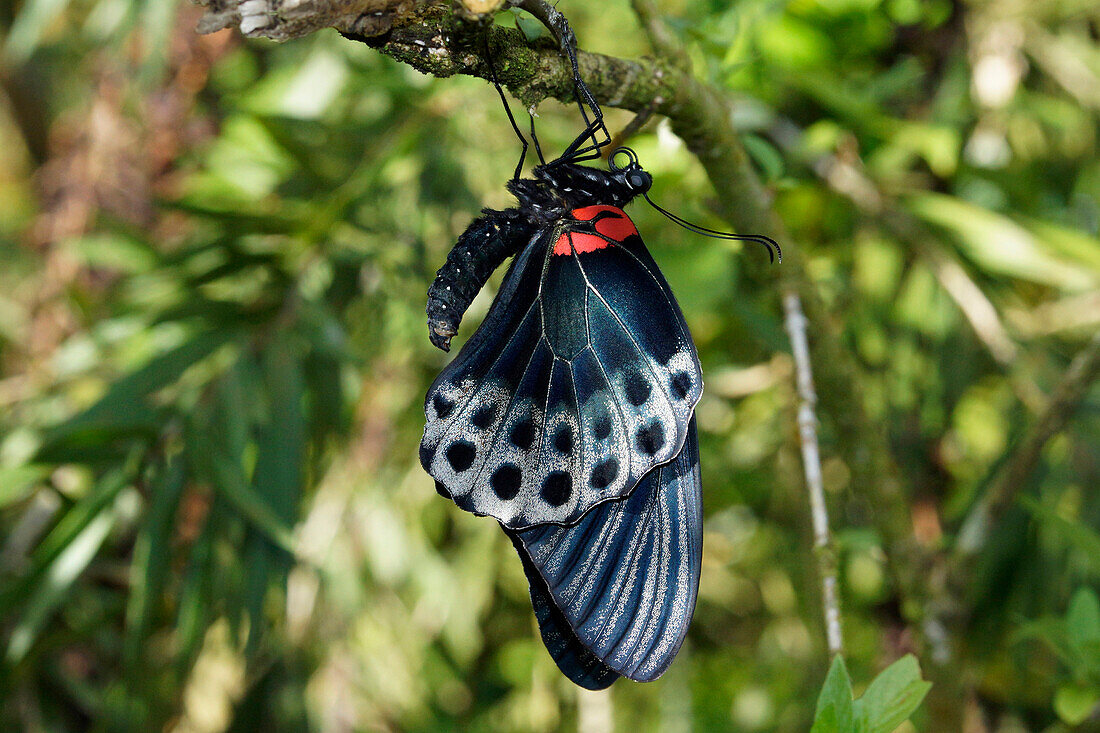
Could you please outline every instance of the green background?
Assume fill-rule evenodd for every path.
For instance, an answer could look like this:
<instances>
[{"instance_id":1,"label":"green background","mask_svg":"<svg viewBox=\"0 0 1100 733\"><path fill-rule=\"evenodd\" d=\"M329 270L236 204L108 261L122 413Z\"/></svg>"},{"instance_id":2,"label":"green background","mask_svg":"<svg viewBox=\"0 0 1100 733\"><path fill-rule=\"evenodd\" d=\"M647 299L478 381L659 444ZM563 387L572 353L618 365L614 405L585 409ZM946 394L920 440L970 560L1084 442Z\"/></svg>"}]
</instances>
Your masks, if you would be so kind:
<instances>
[{"instance_id":1,"label":"green background","mask_svg":"<svg viewBox=\"0 0 1100 733\"><path fill-rule=\"evenodd\" d=\"M707 388L698 410L705 511L705 546L699 603L687 641L669 672L654 684L617 683L607 694L580 693L559 674L540 643L519 561L500 529L441 500L416 459L425 389L448 357L430 347L424 324L424 293L448 249L482 206L503 207L518 148L492 87L474 78L429 79L329 30L283 44L193 33L200 9L168 0L30 0L0 4L0 638L0 729L43 730L808 730L828 666L795 414L793 370L778 292L760 277L763 250L698 238L638 205L630 213L677 295L699 347ZM914 651L934 689L908 726L927 731L1059 731L1096 725L1100 682L1100 524L1100 390L1087 393L980 551L963 593L941 592L958 530L1100 321L1100 13L1093 2L955 2L946 0L664 1L659 10L689 49L695 75L729 94L736 125L825 305L855 370L850 377L876 430L886 437L912 536L887 558L882 487L857 485L836 447L848 439L832 415L819 414L823 470L837 550L847 661L857 695L888 662ZM704 171L663 122L652 120L630 143L654 178L654 200L691 220L722 229ZM631 58L651 53L627 2L561 2L585 49ZM539 107L538 130L546 151L558 151L579 129L575 111L549 100ZM500 274L472 305L460 342L490 304ZM920 580L902 596L898 567ZM607 109L612 132L632 115Z\"/></svg>"}]
</instances>

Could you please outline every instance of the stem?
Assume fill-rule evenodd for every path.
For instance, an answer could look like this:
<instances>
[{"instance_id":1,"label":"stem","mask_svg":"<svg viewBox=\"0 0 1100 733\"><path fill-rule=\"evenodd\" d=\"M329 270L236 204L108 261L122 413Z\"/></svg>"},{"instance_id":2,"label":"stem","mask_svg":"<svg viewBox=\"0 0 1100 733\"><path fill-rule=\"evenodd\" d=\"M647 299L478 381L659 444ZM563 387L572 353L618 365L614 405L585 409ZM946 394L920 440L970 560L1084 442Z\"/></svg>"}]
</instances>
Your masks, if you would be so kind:
<instances>
[{"instance_id":1,"label":"stem","mask_svg":"<svg viewBox=\"0 0 1100 733\"><path fill-rule=\"evenodd\" d=\"M796 292L790 291L784 294L785 326L789 335L796 369L796 383L799 400L798 421L802 456L811 512L814 537L814 553L817 559L822 589L822 597L827 645L830 657L842 653L843 645L838 595L837 564L835 548L830 534L820 458L816 412L817 396L814 389L807 330L808 322L802 311L801 300Z\"/></svg>"}]
</instances>

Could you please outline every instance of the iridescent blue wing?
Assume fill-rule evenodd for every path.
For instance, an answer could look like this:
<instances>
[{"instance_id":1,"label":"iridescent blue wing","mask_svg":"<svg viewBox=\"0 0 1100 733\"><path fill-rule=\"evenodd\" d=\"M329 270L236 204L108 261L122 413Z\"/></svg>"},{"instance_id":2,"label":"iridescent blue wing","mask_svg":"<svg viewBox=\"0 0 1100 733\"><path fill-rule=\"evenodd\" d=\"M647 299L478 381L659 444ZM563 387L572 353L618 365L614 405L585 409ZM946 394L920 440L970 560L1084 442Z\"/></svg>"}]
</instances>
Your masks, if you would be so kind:
<instances>
[{"instance_id":1,"label":"iridescent blue wing","mask_svg":"<svg viewBox=\"0 0 1100 733\"><path fill-rule=\"evenodd\" d=\"M548 523L572 525L599 503L626 497L649 471L679 454L686 438L688 422L703 388L696 350L676 301L630 220L619 208L600 206L574 210L572 218L536 234L513 261L499 293L482 325L429 389L425 405L427 421L420 451L421 461L442 492L468 511L493 517L512 530Z\"/></svg>"},{"instance_id":2,"label":"iridescent blue wing","mask_svg":"<svg viewBox=\"0 0 1100 733\"><path fill-rule=\"evenodd\" d=\"M610 685L619 674L638 681L652 681L666 670L682 644L695 609L701 564L702 529L701 500L695 420L691 419L683 448L673 461L649 472L628 498L599 505L571 527L547 525L516 532L506 530L522 556L531 588L532 600L546 647L562 671L577 684L594 690Z\"/></svg>"},{"instance_id":3,"label":"iridescent blue wing","mask_svg":"<svg viewBox=\"0 0 1100 733\"><path fill-rule=\"evenodd\" d=\"M590 690L600 690L609 686L621 676L608 666L582 643L570 626L569 621L555 603L537 568L533 565L522 544L513 534L509 533L523 564L524 571L528 579L533 608L544 645L562 672L575 684Z\"/></svg>"}]
</instances>

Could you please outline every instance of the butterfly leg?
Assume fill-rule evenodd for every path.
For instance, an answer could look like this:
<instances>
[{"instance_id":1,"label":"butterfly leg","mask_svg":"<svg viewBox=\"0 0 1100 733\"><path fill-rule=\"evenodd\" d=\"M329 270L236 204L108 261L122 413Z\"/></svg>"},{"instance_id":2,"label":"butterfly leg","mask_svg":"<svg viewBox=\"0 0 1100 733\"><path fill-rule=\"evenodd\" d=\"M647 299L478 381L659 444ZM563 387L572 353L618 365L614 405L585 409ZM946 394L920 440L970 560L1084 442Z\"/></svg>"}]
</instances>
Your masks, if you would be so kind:
<instances>
[{"instance_id":1,"label":"butterfly leg","mask_svg":"<svg viewBox=\"0 0 1100 733\"><path fill-rule=\"evenodd\" d=\"M510 123L522 146L521 154L513 176L513 180L519 179L529 145L519 128L512 113L504 92L497 77L495 65L488 40L485 39L485 55L490 74L491 80L501 100Z\"/></svg>"},{"instance_id":2,"label":"butterfly leg","mask_svg":"<svg viewBox=\"0 0 1100 733\"><path fill-rule=\"evenodd\" d=\"M455 244L428 291L427 309L429 337L433 345L444 351L449 351L451 338L456 334L463 315L488 278L505 259L513 255L528 242L534 231L530 223L515 209L500 211L486 209L483 216L474 220Z\"/></svg>"},{"instance_id":3,"label":"butterfly leg","mask_svg":"<svg viewBox=\"0 0 1100 733\"><path fill-rule=\"evenodd\" d=\"M572 69L576 100L586 126L584 130L565 150L558 160L573 162L599 157L600 150L611 142L610 135L605 125L602 111L594 96L581 78L576 52L577 44L575 34L562 13L544 0L523 0L514 4L532 15L547 27L558 42L562 52L570 62Z\"/></svg>"}]
</instances>

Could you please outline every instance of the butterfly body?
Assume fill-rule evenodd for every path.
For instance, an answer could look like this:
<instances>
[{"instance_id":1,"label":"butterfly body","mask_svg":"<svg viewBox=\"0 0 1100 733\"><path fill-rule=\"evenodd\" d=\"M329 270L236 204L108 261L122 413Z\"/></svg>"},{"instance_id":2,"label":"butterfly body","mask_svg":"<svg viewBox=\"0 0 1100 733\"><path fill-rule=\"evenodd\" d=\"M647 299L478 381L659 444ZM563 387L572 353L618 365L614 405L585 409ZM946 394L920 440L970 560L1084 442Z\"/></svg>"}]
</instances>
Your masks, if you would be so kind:
<instances>
[{"instance_id":1,"label":"butterfly body","mask_svg":"<svg viewBox=\"0 0 1100 733\"><path fill-rule=\"evenodd\" d=\"M622 175L573 164L536 167L536 179L518 179L509 185L521 203L515 211L487 212L460 239L429 293L429 321L434 331L455 332L466 305L453 296L471 297L478 290L455 282L478 271L475 254L516 253L497 298L479 329L429 389L425 407L427 421L420 456L425 468L461 508L496 518L507 528L517 530L548 523L571 525L600 502L624 498L650 470L675 458L684 443L690 418L702 391L701 371L693 342L672 293L622 206L635 194ZM482 251L470 250L480 239L490 243ZM506 236L514 240L506 245L493 240Z\"/></svg>"},{"instance_id":2,"label":"butterfly body","mask_svg":"<svg viewBox=\"0 0 1100 733\"><path fill-rule=\"evenodd\" d=\"M487 210L462 234L428 293L429 334L434 344L446 351L470 302L503 259L514 257L495 300L482 324L430 387L425 402L426 425L419 455L423 466L435 479L438 491L466 511L495 518L512 540L524 563L543 640L561 670L579 685L598 690L622 676L649 681L667 669L682 641L694 609L701 557L701 502L693 411L703 387L697 354L680 309L624 207L649 187L650 179L637 165L605 171L557 160L535 168L533 178L512 180L508 185L519 205L502 211Z\"/></svg>"}]
</instances>

